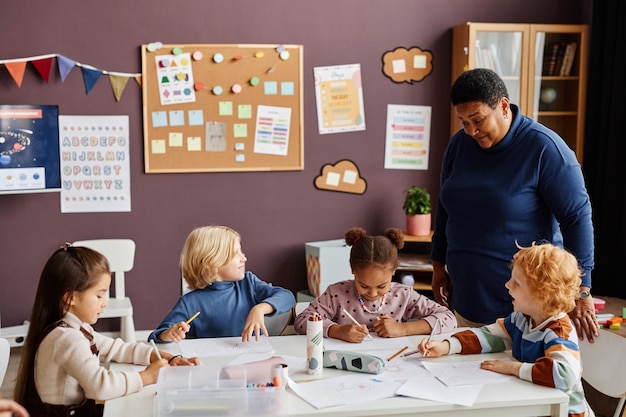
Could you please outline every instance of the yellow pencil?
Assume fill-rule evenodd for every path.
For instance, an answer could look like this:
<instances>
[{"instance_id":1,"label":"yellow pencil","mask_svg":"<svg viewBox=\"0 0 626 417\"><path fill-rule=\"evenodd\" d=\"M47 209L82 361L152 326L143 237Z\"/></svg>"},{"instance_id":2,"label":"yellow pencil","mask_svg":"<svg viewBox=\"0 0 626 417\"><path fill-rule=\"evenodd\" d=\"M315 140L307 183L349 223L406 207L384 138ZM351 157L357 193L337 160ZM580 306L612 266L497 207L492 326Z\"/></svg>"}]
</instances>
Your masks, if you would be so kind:
<instances>
[{"instance_id":1,"label":"yellow pencil","mask_svg":"<svg viewBox=\"0 0 626 417\"><path fill-rule=\"evenodd\" d=\"M388 358L387 361L391 361L407 349L408 349L408 346L405 346L402 348L397 352Z\"/></svg>"},{"instance_id":2,"label":"yellow pencil","mask_svg":"<svg viewBox=\"0 0 626 417\"><path fill-rule=\"evenodd\" d=\"M198 312L196 313L190 318L186 321L186 324L190 324L200 313L201 312Z\"/></svg>"}]
</instances>

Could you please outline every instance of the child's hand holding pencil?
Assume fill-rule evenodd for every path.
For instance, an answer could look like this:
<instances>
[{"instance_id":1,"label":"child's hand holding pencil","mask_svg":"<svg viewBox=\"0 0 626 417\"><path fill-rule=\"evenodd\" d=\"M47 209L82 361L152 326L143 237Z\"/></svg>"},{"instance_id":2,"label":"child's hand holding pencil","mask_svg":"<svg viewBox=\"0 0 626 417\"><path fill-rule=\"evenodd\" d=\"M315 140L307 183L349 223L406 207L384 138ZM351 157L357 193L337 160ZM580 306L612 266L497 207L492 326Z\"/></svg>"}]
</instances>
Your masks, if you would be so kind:
<instances>
[{"instance_id":1,"label":"child's hand holding pencil","mask_svg":"<svg viewBox=\"0 0 626 417\"><path fill-rule=\"evenodd\" d=\"M190 324L195 318L199 316L200 312L197 312L187 320L176 323L169 328L158 335L158 338L163 341L180 343L179 342L186 338L186 334L191 328Z\"/></svg>"}]
</instances>

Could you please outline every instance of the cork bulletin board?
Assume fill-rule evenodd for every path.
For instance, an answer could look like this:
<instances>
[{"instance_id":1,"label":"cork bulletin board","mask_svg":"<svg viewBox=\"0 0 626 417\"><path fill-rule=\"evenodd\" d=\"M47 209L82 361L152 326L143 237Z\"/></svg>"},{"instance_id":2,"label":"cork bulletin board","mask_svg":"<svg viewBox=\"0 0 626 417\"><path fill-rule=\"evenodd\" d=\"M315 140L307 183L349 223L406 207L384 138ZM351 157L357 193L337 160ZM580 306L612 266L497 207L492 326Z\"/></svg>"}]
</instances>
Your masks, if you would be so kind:
<instances>
[{"instance_id":1,"label":"cork bulletin board","mask_svg":"<svg viewBox=\"0 0 626 417\"><path fill-rule=\"evenodd\" d=\"M142 46L142 75L145 173L303 170L302 45L263 45L193 44L165 45L152 43Z\"/></svg>"}]
</instances>

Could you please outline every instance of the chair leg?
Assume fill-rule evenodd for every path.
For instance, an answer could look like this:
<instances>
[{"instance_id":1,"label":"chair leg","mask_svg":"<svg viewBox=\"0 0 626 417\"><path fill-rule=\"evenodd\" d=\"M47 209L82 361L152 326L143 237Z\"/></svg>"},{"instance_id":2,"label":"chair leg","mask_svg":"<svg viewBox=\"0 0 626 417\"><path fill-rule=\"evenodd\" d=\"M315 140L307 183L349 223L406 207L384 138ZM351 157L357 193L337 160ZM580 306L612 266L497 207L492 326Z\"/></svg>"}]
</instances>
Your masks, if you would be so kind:
<instances>
[{"instance_id":1,"label":"chair leg","mask_svg":"<svg viewBox=\"0 0 626 417\"><path fill-rule=\"evenodd\" d=\"M614 417L620 417L624 416L623 410L624 412L624 406L626 401L626 397L624 397L620 399L617 405Z\"/></svg>"},{"instance_id":2,"label":"chair leg","mask_svg":"<svg viewBox=\"0 0 626 417\"><path fill-rule=\"evenodd\" d=\"M126 316L121 318L120 333L122 339L126 342L132 342L132 343L136 342L136 338L135 331L134 321L132 316Z\"/></svg>"}]
</instances>

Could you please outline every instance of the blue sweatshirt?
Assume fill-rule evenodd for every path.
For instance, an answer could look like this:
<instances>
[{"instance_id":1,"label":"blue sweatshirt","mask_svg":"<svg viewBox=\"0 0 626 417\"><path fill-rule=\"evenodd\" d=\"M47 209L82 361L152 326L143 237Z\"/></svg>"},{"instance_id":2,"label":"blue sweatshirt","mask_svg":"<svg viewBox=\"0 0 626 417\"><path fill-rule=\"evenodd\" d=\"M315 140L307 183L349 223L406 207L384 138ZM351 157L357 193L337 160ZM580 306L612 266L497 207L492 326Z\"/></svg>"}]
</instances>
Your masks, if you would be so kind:
<instances>
[{"instance_id":1,"label":"blue sweatshirt","mask_svg":"<svg viewBox=\"0 0 626 417\"><path fill-rule=\"evenodd\" d=\"M155 330L149 336L148 340L155 340L155 342L163 342L156 336L168 329L174 324L188 320L197 312L201 313L190 325L191 329L187 334L186 338L231 337L241 336L250 309L261 302L266 302L274 307L275 311L271 316L283 313L291 309L295 303L295 298L292 292L281 287L275 287L261 280L251 272L246 272L242 280L226 282L222 281L215 282L202 289L192 291L180 297L173 308Z\"/></svg>"},{"instance_id":2,"label":"blue sweatshirt","mask_svg":"<svg viewBox=\"0 0 626 417\"><path fill-rule=\"evenodd\" d=\"M460 315L474 322L489 323L512 312L511 299L504 285L510 277L510 263L517 250L516 243L527 247L534 241L546 240L558 246L563 246L575 255L584 272L582 284L590 287L594 252L591 207L580 166L574 153L556 133L520 113L518 107L510 104L514 117L510 130L500 142L488 149L481 149L474 139L461 130L452 137L444 154L441 176L441 188L437 208L431 258L446 264L451 279L453 307Z\"/></svg>"}]
</instances>

